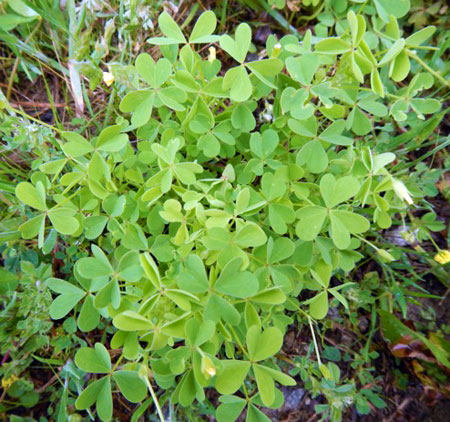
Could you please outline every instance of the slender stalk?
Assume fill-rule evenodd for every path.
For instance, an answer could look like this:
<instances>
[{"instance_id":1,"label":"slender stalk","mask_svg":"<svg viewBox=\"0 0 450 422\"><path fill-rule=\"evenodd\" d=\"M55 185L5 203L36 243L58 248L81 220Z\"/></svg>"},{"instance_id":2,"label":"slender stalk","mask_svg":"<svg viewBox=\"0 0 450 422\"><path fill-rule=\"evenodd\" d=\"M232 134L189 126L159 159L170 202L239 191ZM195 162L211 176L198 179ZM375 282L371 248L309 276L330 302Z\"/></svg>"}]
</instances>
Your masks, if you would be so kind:
<instances>
[{"instance_id":1,"label":"slender stalk","mask_svg":"<svg viewBox=\"0 0 450 422\"><path fill-rule=\"evenodd\" d=\"M145 381L149 390L155 405L159 418L161 422L166 422L163 414L157 397L155 393L148 377L148 375L144 377L144 381Z\"/></svg>"},{"instance_id":2,"label":"slender stalk","mask_svg":"<svg viewBox=\"0 0 450 422\"><path fill-rule=\"evenodd\" d=\"M250 360L250 358L245 348L241 342L236 332L233 327L229 324L227 324L230 330L235 338L236 342L244 355L245 355L248 360Z\"/></svg>"},{"instance_id":3,"label":"slender stalk","mask_svg":"<svg viewBox=\"0 0 450 422\"><path fill-rule=\"evenodd\" d=\"M313 324L312 326L312 321L310 317L308 317L308 320L310 328L312 335L313 341L318 362L319 366L323 365L322 364L319 350L315 334Z\"/></svg>"},{"instance_id":4,"label":"slender stalk","mask_svg":"<svg viewBox=\"0 0 450 422\"><path fill-rule=\"evenodd\" d=\"M367 244L376 250L376 251L380 249L379 248L369 241L367 240L363 237L356 234L353 235L363 242Z\"/></svg>"},{"instance_id":5,"label":"slender stalk","mask_svg":"<svg viewBox=\"0 0 450 422\"><path fill-rule=\"evenodd\" d=\"M414 49L430 50L433 51L439 51L440 49L436 47L426 46L414 46Z\"/></svg>"},{"instance_id":6,"label":"slender stalk","mask_svg":"<svg viewBox=\"0 0 450 422\"><path fill-rule=\"evenodd\" d=\"M56 127L46 123L34 117L19 109L14 108L11 106L7 105L7 109L24 117L39 124L47 127L59 133L63 132L64 131Z\"/></svg>"},{"instance_id":7,"label":"slender stalk","mask_svg":"<svg viewBox=\"0 0 450 422\"><path fill-rule=\"evenodd\" d=\"M408 49L405 50L409 57L413 59L418 63L425 69L430 73L437 79L445 86L450 87L450 81L448 81L436 71L433 69L416 54L412 51Z\"/></svg>"},{"instance_id":8,"label":"slender stalk","mask_svg":"<svg viewBox=\"0 0 450 422\"><path fill-rule=\"evenodd\" d=\"M20 62L21 57L17 56L16 60L15 60L11 74L9 80L9 84L8 82L6 97L9 102L10 99L13 85L15 76L16 73ZM24 43L28 43L37 31L41 25L42 21L40 17L39 20L32 31L26 39Z\"/></svg>"},{"instance_id":9,"label":"slender stalk","mask_svg":"<svg viewBox=\"0 0 450 422\"><path fill-rule=\"evenodd\" d=\"M264 1L258 0L257 2L259 5L261 7L275 20L284 28L288 30L295 35L299 37L301 35L300 34L297 29L288 22L280 13L273 9Z\"/></svg>"},{"instance_id":10,"label":"slender stalk","mask_svg":"<svg viewBox=\"0 0 450 422\"><path fill-rule=\"evenodd\" d=\"M114 105L114 101L116 97L116 90L114 86L111 92L107 108L104 121L104 125L103 128L104 128L108 125L112 111L112 109Z\"/></svg>"},{"instance_id":11,"label":"slender stalk","mask_svg":"<svg viewBox=\"0 0 450 422\"><path fill-rule=\"evenodd\" d=\"M79 194L79 191L82 189L77 189L73 194L66 198L62 201L58 203L49 209L49 211L59 208L63 205L68 202L75 196Z\"/></svg>"},{"instance_id":12,"label":"slender stalk","mask_svg":"<svg viewBox=\"0 0 450 422\"><path fill-rule=\"evenodd\" d=\"M114 372L122 360L124 356L122 353L121 355L114 365L112 369L111 373Z\"/></svg>"},{"instance_id":13,"label":"slender stalk","mask_svg":"<svg viewBox=\"0 0 450 422\"><path fill-rule=\"evenodd\" d=\"M310 21L314 19L321 13L325 6L325 2L323 2L320 6L312 15L308 16L300 17L300 20L309 21Z\"/></svg>"}]
</instances>

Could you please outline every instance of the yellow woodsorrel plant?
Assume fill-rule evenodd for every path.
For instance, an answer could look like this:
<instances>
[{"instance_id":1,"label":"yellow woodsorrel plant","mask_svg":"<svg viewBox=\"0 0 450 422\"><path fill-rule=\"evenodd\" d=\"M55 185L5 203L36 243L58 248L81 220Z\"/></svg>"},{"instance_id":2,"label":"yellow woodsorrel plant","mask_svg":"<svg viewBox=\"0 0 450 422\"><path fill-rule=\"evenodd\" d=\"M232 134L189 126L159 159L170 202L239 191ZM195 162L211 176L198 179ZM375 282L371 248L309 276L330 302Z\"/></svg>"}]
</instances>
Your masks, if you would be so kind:
<instances>
[{"instance_id":1,"label":"yellow woodsorrel plant","mask_svg":"<svg viewBox=\"0 0 450 422\"><path fill-rule=\"evenodd\" d=\"M160 47L160 59L143 52L127 70L127 88L119 106L123 115L91 140L73 132L63 132L59 144L60 156L40 166L29 181L18 184L15 195L31 209L20 229L24 239L36 238L39 249L52 250L58 235L86 252L74 265L73 276L66 280L49 278L45 284L56 294L49 313L56 320L74 312L80 331L88 332L101 327L111 349L122 350L114 364L104 344L79 349L74 362L84 371L96 375L76 400L77 409L95 408L101 421L111 420L113 412L112 389L117 387L126 399L137 404L151 395L160 420L165 420L155 389L166 391L165 400L186 407L204 400L207 389L215 389L220 395L215 417L220 422L233 422L245 411L247 422L269 421L260 408L281 406L283 398L278 385L295 385L297 381L282 370L276 357L293 314L300 311L310 322L326 318L331 302L343 309L348 306L343 291L356 283L329 284L334 273L348 273L363 256L358 250L365 241L386 260L393 259L387 251L379 250L364 237L368 232L391 226L391 215L409 206L414 199L401 180L391 175L386 167L396 158L392 152L377 154L368 147L365 136L375 136L377 121L405 120L408 112L422 117L441 108L436 99L421 98L421 93L435 83L431 68L415 74L404 87L397 84L409 76L412 61L422 66L416 51L435 31L431 26L403 39L394 15L371 17L371 26L359 6L339 23L335 37L317 38L308 30L300 42L294 35L266 41L265 57L255 61L247 59L253 33L246 23L240 24L233 35L214 35L217 17L210 11L201 14L188 38L165 11L158 17L162 37L150 38L149 43ZM334 380L335 368L320 365L323 376ZM214 44L206 58L200 54L205 44ZM218 56L234 63L225 71ZM310 292L306 300L300 294L303 289Z\"/></svg>"}]
</instances>

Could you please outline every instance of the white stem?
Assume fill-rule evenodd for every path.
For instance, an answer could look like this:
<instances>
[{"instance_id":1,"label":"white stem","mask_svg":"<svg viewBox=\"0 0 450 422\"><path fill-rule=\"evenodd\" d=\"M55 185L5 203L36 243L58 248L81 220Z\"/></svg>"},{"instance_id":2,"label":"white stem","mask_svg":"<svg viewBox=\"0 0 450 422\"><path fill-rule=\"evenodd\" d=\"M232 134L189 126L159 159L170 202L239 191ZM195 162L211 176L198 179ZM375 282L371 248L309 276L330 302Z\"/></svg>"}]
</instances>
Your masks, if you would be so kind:
<instances>
[{"instance_id":1,"label":"white stem","mask_svg":"<svg viewBox=\"0 0 450 422\"><path fill-rule=\"evenodd\" d=\"M155 405L159 418L161 422L165 422L165 419L160 406L159 403L158 399L155 393L148 377L147 375L145 378L145 381L147 385Z\"/></svg>"},{"instance_id":2,"label":"white stem","mask_svg":"<svg viewBox=\"0 0 450 422\"><path fill-rule=\"evenodd\" d=\"M311 318L308 318L309 323L315 348L316 353L319 366L323 365L322 364L321 360L318 346L315 335L314 329L312 323Z\"/></svg>"}]
</instances>

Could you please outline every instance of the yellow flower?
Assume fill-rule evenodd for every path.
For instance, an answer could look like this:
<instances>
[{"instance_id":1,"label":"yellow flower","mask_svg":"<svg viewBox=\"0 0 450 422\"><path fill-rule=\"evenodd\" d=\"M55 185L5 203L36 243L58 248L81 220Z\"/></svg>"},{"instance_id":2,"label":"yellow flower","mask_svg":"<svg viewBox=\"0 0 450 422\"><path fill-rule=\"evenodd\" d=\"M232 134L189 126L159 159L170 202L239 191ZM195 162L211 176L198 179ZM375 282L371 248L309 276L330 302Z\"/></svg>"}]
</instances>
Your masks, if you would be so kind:
<instances>
[{"instance_id":1,"label":"yellow flower","mask_svg":"<svg viewBox=\"0 0 450 422\"><path fill-rule=\"evenodd\" d=\"M450 262L450 251L448 250L441 250L435 255L434 260L440 264L444 265Z\"/></svg>"},{"instance_id":2,"label":"yellow flower","mask_svg":"<svg viewBox=\"0 0 450 422\"><path fill-rule=\"evenodd\" d=\"M1 385L4 390L6 390L13 384L20 379L14 374L11 375L11 376L7 378L3 378L1 382Z\"/></svg>"},{"instance_id":3,"label":"yellow flower","mask_svg":"<svg viewBox=\"0 0 450 422\"><path fill-rule=\"evenodd\" d=\"M112 84L114 81L114 75L112 73L108 72L103 72L103 79L104 83L108 86L112 85Z\"/></svg>"}]
</instances>

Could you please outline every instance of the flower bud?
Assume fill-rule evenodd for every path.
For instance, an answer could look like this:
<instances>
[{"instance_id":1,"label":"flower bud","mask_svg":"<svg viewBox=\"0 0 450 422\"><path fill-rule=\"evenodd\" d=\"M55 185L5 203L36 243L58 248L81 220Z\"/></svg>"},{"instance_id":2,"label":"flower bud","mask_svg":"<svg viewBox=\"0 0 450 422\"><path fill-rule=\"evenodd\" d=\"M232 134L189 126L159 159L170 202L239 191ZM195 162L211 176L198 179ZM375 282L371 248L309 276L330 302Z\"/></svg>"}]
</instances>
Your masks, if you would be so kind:
<instances>
[{"instance_id":1,"label":"flower bud","mask_svg":"<svg viewBox=\"0 0 450 422\"><path fill-rule=\"evenodd\" d=\"M392 184L395 194L402 200L406 202L410 205L414 203L404 183L397 179L392 178Z\"/></svg>"},{"instance_id":2,"label":"flower bud","mask_svg":"<svg viewBox=\"0 0 450 422\"><path fill-rule=\"evenodd\" d=\"M274 45L272 53L272 57L274 58L278 57L281 52L282 48L281 44L279 43L278 43Z\"/></svg>"},{"instance_id":3,"label":"flower bud","mask_svg":"<svg viewBox=\"0 0 450 422\"><path fill-rule=\"evenodd\" d=\"M377 249L377 253L384 262L390 262L395 261L395 259L388 251L381 249Z\"/></svg>"},{"instance_id":4,"label":"flower bud","mask_svg":"<svg viewBox=\"0 0 450 422\"><path fill-rule=\"evenodd\" d=\"M209 51L208 60L211 64L216 58L216 50L215 48L211 46L208 50Z\"/></svg>"},{"instance_id":5,"label":"flower bud","mask_svg":"<svg viewBox=\"0 0 450 422\"><path fill-rule=\"evenodd\" d=\"M202 356L201 365L201 371L203 375L207 378L208 378L212 377L216 375L216 369L212 361L208 356L204 355Z\"/></svg>"}]
</instances>

